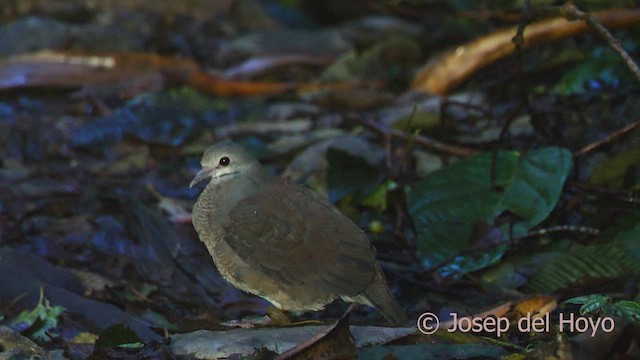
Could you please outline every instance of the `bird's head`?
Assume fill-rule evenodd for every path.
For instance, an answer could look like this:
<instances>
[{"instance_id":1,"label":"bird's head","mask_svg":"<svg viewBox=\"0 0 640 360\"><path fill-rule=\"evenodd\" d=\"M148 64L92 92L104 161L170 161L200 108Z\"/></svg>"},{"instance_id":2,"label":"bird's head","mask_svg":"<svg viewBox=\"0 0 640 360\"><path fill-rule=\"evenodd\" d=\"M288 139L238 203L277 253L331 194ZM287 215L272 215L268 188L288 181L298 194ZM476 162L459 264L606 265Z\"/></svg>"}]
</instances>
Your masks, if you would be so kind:
<instances>
[{"instance_id":1,"label":"bird's head","mask_svg":"<svg viewBox=\"0 0 640 360\"><path fill-rule=\"evenodd\" d=\"M231 142L223 142L215 144L206 149L201 160L202 169L196 175L190 184L190 188L205 179L211 178L211 181L230 180L238 177L242 175L246 176L251 173L260 169L262 165L240 146Z\"/></svg>"}]
</instances>

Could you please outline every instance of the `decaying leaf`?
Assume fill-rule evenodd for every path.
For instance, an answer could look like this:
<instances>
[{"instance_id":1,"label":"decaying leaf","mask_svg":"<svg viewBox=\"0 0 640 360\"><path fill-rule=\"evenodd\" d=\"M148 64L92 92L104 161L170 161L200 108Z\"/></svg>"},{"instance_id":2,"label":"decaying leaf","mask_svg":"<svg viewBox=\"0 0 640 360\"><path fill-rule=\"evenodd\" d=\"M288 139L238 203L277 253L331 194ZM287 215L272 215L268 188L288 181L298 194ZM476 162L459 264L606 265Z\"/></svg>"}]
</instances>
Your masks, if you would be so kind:
<instances>
[{"instance_id":1,"label":"decaying leaf","mask_svg":"<svg viewBox=\"0 0 640 360\"><path fill-rule=\"evenodd\" d=\"M0 59L0 89L33 88L41 87L52 88L76 88L88 85L93 86L106 86L115 87L120 95L124 97L130 97L144 90L158 90L163 86L166 74L174 76L184 76L197 70L199 66L191 60L178 57L169 57L148 53L100 54L79 53L52 51L47 50L34 53L22 54Z\"/></svg>"},{"instance_id":2,"label":"decaying leaf","mask_svg":"<svg viewBox=\"0 0 640 360\"><path fill-rule=\"evenodd\" d=\"M517 32L517 27L512 27L481 37L436 56L416 73L411 87L415 90L440 95L444 95L469 76L481 68L497 60L512 54L515 50L515 46L512 40ZM578 34L588 30L588 25L581 21L569 21L562 17L557 17L532 23L525 28L524 37L524 46L530 46L544 42L548 42ZM620 9L593 14L600 23L607 27L615 27L626 26L640 21L640 9Z\"/></svg>"}]
</instances>

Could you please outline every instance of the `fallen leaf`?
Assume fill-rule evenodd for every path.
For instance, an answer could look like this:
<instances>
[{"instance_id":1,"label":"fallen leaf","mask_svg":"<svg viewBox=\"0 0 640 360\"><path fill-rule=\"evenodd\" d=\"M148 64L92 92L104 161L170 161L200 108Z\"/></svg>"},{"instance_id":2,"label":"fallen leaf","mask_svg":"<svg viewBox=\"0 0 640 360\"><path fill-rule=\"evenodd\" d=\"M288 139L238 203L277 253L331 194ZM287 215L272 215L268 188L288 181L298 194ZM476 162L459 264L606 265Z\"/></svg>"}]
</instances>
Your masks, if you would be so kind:
<instances>
[{"instance_id":1,"label":"fallen leaf","mask_svg":"<svg viewBox=\"0 0 640 360\"><path fill-rule=\"evenodd\" d=\"M172 335L171 348L173 353L179 356L189 355L199 359L227 357L233 354L239 354L248 355L254 353L256 349L264 347L272 351L282 353L292 348L306 339L323 331L327 331L327 326L304 326L300 327L272 328L250 329L236 329L224 331L214 331L200 330L190 333ZM350 326L349 328L355 339L355 347L361 347L384 343L416 333L415 327L395 328L372 326Z\"/></svg>"},{"instance_id":2,"label":"fallen leaf","mask_svg":"<svg viewBox=\"0 0 640 360\"><path fill-rule=\"evenodd\" d=\"M348 314L342 318L325 330L318 333L285 352L275 358L276 360L293 359L317 359L321 358L328 359L352 359L356 356L354 340L349 328L349 318Z\"/></svg>"},{"instance_id":3,"label":"fallen leaf","mask_svg":"<svg viewBox=\"0 0 640 360\"><path fill-rule=\"evenodd\" d=\"M283 67L302 66L309 66L318 67L328 65L333 59L333 57L319 57L302 54L293 54L291 55L277 55L257 57L252 58L224 71L224 78L229 80L236 79L248 79L274 71Z\"/></svg>"},{"instance_id":4,"label":"fallen leaf","mask_svg":"<svg viewBox=\"0 0 640 360\"><path fill-rule=\"evenodd\" d=\"M483 67L514 52L515 46L512 40L517 33L517 26L497 31L479 38L450 50L432 59L418 71L414 78L411 88L417 91L423 91L431 94L444 95L469 76ZM562 17L557 17L535 22L526 26L523 37L525 47L544 42L548 42L578 34L588 30L589 26L584 21L569 21ZM592 14L604 26L612 28L626 26L640 21L640 9L619 9Z\"/></svg>"},{"instance_id":5,"label":"fallen leaf","mask_svg":"<svg viewBox=\"0 0 640 360\"><path fill-rule=\"evenodd\" d=\"M557 308L557 302L554 297L547 295L536 295L523 300L514 305L510 312L510 316L516 320L522 317L529 316L532 318L538 318L543 316Z\"/></svg>"},{"instance_id":6,"label":"fallen leaf","mask_svg":"<svg viewBox=\"0 0 640 360\"><path fill-rule=\"evenodd\" d=\"M45 87L58 88L76 88L84 86L104 86L115 87L120 96L130 97L143 90L150 90L162 88L167 74L176 77L182 77L195 71L200 67L191 60L179 57L165 56L149 53L94 54L86 53L51 51L49 50L7 57L0 60L0 89L39 88Z\"/></svg>"},{"instance_id":7,"label":"fallen leaf","mask_svg":"<svg viewBox=\"0 0 640 360\"><path fill-rule=\"evenodd\" d=\"M218 96L254 96L275 95L284 93L293 90L295 86L287 83L261 82L257 82L233 80L227 80L219 76L197 71L190 74L185 80L186 85L190 86L206 93Z\"/></svg>"}]
</instances>

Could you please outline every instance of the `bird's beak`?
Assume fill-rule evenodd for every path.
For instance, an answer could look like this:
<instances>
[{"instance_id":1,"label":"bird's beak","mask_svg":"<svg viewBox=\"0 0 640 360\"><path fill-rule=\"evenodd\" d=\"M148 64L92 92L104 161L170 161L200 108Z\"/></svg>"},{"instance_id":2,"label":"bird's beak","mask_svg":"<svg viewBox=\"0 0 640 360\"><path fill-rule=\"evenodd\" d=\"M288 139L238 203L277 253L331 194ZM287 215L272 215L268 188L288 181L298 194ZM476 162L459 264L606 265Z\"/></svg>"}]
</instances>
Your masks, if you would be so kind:
<instances>
[{"instance_id":1,"label":"bird's beak","mask_svg":"<svg viewBox=\"0 0 640 360\"><path fill-rule=\"evenodd\" d=\"M191 182L189 188L191 188L198 183L207 178L211 176L211 171L213 170L204 168L198 172Z\"/></svg>"}]
</instances>

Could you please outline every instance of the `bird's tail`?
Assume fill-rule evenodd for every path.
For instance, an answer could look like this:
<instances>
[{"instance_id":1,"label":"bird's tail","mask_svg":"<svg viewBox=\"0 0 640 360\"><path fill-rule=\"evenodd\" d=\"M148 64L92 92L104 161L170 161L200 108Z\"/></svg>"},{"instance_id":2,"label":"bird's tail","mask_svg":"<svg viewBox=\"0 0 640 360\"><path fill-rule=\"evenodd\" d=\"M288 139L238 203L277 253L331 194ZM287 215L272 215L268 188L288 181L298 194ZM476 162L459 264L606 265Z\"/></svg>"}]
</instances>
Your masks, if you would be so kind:
<instances>
[{"instance_id":1,"label":"bird's tail","mask_svg":"<svg viewBox=\"0 0 640 360\"><path fill-rule=\"evenodd\" d=\"M398 324L402 324L407 322L407 317L405 313L401 308L398 302L387 287L385 277L378 265L376 267L376 272L374 280L360 296L364 303L367 303L375 308L390 322Z\"/></svg>"}]
</instances>

